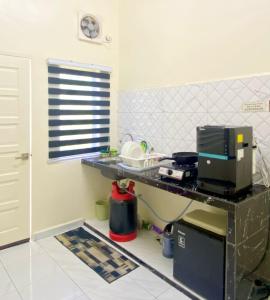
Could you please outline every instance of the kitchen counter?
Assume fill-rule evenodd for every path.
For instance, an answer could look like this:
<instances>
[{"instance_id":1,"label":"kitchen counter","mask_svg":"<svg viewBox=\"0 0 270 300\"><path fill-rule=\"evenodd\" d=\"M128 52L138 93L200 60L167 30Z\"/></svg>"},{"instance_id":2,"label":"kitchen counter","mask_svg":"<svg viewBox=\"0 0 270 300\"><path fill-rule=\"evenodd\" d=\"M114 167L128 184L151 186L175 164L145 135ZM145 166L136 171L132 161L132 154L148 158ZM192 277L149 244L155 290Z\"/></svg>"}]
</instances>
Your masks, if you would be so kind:
<instances>
[{"instance_id":1,"label":"kitchen counter","mask_svg":"<svg viewBox=\"0 0 270 300\"><path fill-rule=\"evenodd\" d=\"M127 178L170 192L179 195L220 208L224 209L228 211L232 211L243 202L247 202L250 199L262 194L268 192L268 189L262 185L253 185L249 191L241 195L235 196L230 198L214 195L198 190L196 181L179 182L172 180L162 180L158 172L158 168L140 172L127 169L118 165L118 158L102 158L96 157L94 158L87 158L82 160L82 163L90 166L99 169L103 175L112 179L113 180L117 180Z\"/></svg>"},{"instance_id":2,"label":"kitchen counter","mask_svg":"<svg viewBox=\"0 0 270 300\"><path fill-rule=\"evenodd\" d=\"M268 189L261 185L253 185L247 193L231 198L212 195L198 190L196 181L185 182L172 182L161 180L160 176L157 168L141 172L129 170L117 165L120 161L116 158L108 158L102 159L97 157L87 158L82 160L83 165L89 166L100 170L101 174L114 180L128 178L169 192L177 195L186 197L193 200L226 210L227 214L226 253L225 295L224 299L228 300L239 299L247 299L248 295L246 294L249 290L248 286L248 282L245 278L246 274L251 273L251 277L258 278L262 278L270 282L270 270L267 266L267 260L270 260L265 254L267 250L269 236L270 220L270 193ZM180 202L182 197L179 197Z\"/></svg>"}]
</instances>

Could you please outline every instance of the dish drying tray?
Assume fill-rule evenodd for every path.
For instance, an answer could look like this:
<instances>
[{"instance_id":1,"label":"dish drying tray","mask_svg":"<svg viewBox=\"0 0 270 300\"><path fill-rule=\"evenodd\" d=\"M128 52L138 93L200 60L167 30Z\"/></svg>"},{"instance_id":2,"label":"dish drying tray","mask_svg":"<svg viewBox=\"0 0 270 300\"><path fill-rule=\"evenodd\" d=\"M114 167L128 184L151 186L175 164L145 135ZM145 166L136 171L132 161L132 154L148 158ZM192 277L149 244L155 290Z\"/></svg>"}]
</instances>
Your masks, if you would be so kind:
<instances>
[{"instance_id":1,"label":"dish drying tray","mask_svg":"<svg viewBox=\"0 0 270 300\"><path fill-rule=\"evenodd\" d=\"M122 163L118 163L118 165L124 168L136 171L145 171L159 166L164 165L164 161L161 162L158 160L167 156L165 154L157 153L150 153L152 154L147 154L142 158L135 158L122 155L118 155L120 159L121 157Z\"/></svg>"}]
</instances>

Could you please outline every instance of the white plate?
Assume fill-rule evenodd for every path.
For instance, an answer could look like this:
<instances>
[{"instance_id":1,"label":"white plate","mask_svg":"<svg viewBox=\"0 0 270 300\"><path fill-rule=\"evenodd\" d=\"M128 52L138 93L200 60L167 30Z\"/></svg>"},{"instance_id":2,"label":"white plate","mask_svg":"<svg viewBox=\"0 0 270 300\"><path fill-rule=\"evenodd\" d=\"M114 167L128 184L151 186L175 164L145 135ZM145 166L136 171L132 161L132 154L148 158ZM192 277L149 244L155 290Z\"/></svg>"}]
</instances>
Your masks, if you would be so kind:
<instances>
[{"instance_id":1,"label":"white plate","mask_svg":"<svg viewBox=\"0 0 270 300\"><path fill-rule=\"evenodd\" d=\"M130 146L133 142L131 141L127 141L129 142L125 142L121 149L121 155L122 155L126 156L126 152L127 153Z\"/></svg>"},{"instance_id":2,"label":"white plate","mask_svg":"<svg viewBox=\"0 0 270 300\"><path fill-rule=\"evenodd\" d=\"M139 142L134 142L128 141L130 142L125 143L122 148L121 153L121 155L133 158L138 159L144 156L144 152Z\"/></svg>"},{"instance_id":3,"label":"white plate","mask_svg":"<svg viewBox=\"0 0 270 300\"><path fill-rule=\"evenodd\" d=\"M140 144L136 143L133 143L128 149L128 151L126 155L127 156L138 159L144 157L144 153L145 154Z\"/></svg>"}]
</instances>

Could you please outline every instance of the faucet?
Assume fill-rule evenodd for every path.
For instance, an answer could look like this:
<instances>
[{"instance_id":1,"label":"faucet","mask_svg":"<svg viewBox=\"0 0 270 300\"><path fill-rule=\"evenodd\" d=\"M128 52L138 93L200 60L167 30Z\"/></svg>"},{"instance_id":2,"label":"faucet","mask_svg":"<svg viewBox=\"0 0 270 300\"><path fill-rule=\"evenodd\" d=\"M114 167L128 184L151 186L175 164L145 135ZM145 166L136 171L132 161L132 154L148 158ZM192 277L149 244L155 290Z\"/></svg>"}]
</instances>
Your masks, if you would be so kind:
<instances>
[{"instance_id":1,"label":"faucet","mask_svg":"<svg viewBox=\"0 0 270 300\"><path fill-rule=\"evenodd\" d=\"M131 133L125 133L120 141L120 145L121 145L125 136L129 136L132 142L133 140L134 142L134 139Z\"/></svg>"}]
</instances>

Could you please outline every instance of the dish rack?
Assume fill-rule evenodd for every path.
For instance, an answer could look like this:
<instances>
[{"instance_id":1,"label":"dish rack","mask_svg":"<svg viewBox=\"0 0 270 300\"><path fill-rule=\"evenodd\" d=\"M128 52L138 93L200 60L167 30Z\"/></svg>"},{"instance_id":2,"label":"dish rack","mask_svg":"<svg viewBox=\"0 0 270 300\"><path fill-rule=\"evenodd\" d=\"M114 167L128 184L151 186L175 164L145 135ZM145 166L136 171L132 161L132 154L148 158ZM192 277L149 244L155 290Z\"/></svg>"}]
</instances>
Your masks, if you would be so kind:
<instances>
[{"instance_id":1,"label":"dish rack","mask_svg":"<svg viewBox=\"0 0 270 300\"><path fill-rule=\"evenodd\" d=\"M139 169L146 169L154 167L160 164L160 163L159 159L164 157L166 156L165 154L157 153L153 153L149 154L145 154L144 157L140 158L135 158L122 155L119 155L123 163L124 164L131 167Z\"/></svg>"}]
</instances>

